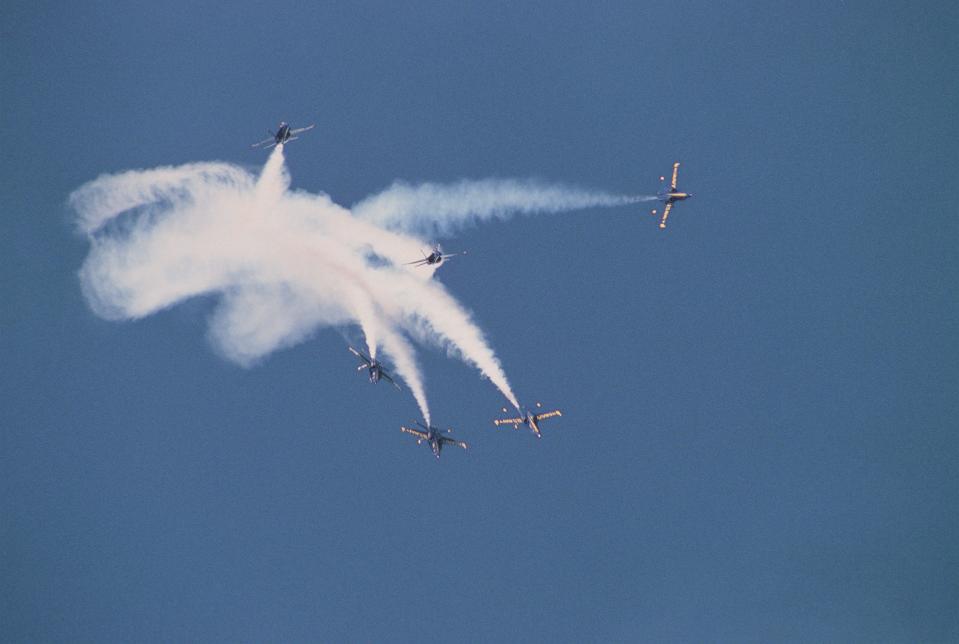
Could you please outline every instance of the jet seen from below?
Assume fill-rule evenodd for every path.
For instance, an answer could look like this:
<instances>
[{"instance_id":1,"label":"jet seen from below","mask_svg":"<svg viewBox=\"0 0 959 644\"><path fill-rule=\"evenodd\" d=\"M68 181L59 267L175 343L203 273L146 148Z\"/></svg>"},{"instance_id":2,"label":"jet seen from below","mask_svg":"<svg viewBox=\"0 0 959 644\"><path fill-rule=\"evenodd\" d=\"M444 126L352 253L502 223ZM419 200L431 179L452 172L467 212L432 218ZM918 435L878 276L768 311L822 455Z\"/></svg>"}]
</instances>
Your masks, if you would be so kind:
<instances>
[{"instance_id":1,"label":"jet seen from below","mask_svg":"<svg viewBox=\"0 0 959 644\"><path fill-rule=\"evenodd\" d=\"M406 263L406 265L414 265L418 266L433 265L439 265L445 260L454 256L467 254L466 251L459 253L443 254L439 246L437 244L429 255L424 254L424 258L416 261Z\"/></svg>"},{"instance_id":2,"label":"jet seen from below","mask_svg":"<svg viewBox=\"0 0 959 644\"><path fill-rule=\"evenodd\" d=\"M383 368L377 360L370 358L363 353L349 345L348 350L361 360L362 364L358 365L357 372L367 368L369 375L369 379L371 383L376 384L382 377L388 381L399 390L402 389Z\"/></svg>"},{"instance_id":3,"label":"jet seen from below","mask_svg":"<svg viewBox=\"0 0 959 644\"><path fill-rule=\"evenodd\" d=\"M666 226L666 221L675 202L690 198L693 194L684 192L678 191L677 186L677 178L679 162L674 162L671 181L668 186L664 185L657 194L657 198L661 201L665 203L665 206L659 226L663 230ZM650 213L654 215L658 212L654 209ZM659 181L665 181L665 177L661 176Z\"/></svg>"},{"instance_id":4,"label":"jet seen from below","mask_svg":"<svg viewBox=\"0 0 959 644\"><path fill-rule=\"evenodd\" d=\"M268 131L272 137L251 145L254 148L266 145L265 148L270 148L276 145L285 143L299 138L297 135L315 127L315 123L303 128L295 129L291 129L289 125L285 122L280 122L277 132Z\"/></svg>"},{"instance_id":5,"label":"jet seen from below","mask_svg":"<svg viewBox=\"0 0 959 644\"><path fill-rule=\"evenodd\" d=\"M421 444L426 440L438 460L444 445L449 444L459 446L465 450L468 449L468 444L462 441L458 441L447 436L445 434L454 431L452 429L448 429L444 432L436 427L423 425L417 421L413 421L423 430L401 426L401 431L412 435L417 438L417 444Z\"/></svg>"},{"instance_id":6,"label":"jet seen from below","mask_svg":"<svg viewBox=\"0 0 959 644\"><path fill-rule=\"evenodd\" d=\"M535 414L528 410L524 410L522 417L518 417L502 419L494 419L494 424L498 426L512 424L515 429L520 429L520 425L526 425L538 438L542 438L539 426L539 421L550 418L563 415L560 410L556 410ZM542 408L541 403L536 403L536 408ZM507 408L503 408L503 412L507 412Z\"/></svg>"}]
</instances>

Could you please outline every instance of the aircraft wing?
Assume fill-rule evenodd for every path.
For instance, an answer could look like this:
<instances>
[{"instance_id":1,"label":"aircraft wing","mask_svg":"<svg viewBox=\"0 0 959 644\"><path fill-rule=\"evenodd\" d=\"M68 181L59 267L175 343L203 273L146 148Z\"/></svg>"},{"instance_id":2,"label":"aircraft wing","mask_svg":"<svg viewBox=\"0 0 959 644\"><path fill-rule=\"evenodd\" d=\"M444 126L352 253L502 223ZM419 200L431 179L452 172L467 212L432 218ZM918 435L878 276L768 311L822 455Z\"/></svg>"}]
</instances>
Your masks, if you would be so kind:
<instances>
[{"instance_id":1,"label":"aircraft wing","mask_svg":"<svg viewBox=\"0 0 959 644\"><path fill-rule=\"evenodd\" d=\"M443 443L455 445L464 449L464 450L468 449L468 442L460 441L443 436L440 439Z\"/></svg>"},{"instance_id":2,"label":"aircraft wing","mask_svg":"<svg viewBox=\"0 0 959 644\"><path fill-rule=\"evenodd\" d=\"M554 417L562 416L561 411L559 410L555 410L553 411L547 412L536 415L537 421Z\"/></svg>"},{"instance_id":3,"label":"aircraft wing","mask_svg":"<svg viewBox=\"0 0 959 644\"><path fill-rule=\"evenodd\" d=\"M663 230L666 226L666 221L673 206L673 203L667 203L664 209L661 221L659 227Z\"/></svg>"},{"instance_id":4,"label":"aircraft wing","mask_svg":"<svg viewBox=\"0 0 959 644\"><path fill-rule=\"evenodd\" d=\"M364 353L355 349L351 346L348 347L350 353L351 352L356 356L365 362L367 362L365 366L369 366L372 362L371 358L367 357Z\"/></svg>"},{"instance_id":5,"label":"aircraft wing","mask_svg":"<svg viewBox=\"0 0 959 644\"><path fill-rule=\"evenodd\" d=\"M499 426L502 425L511 424L517 426L524 422L524 418L509 418L505 419L496 419L493 421L495 425Z\"/></svg>"},{"instance_id":6,"label":"aircraft wing","mask_svg":"<svg viewBox=\"0 0 959 644\"><path fill-rule=\"evenodd\" d=\"M427 440L429 435L425 432L403 426L400 427L401 431L413 435L422 440Z\"/></svg>"},{"instance_id":7,"label":"aircraft wing","mask_svg":"<svg viewBox=\"0 0 959 644\"><path fill-rule=\"evenodd\" d=\"M272 137L251 145L252 148L260 147L266 144L271 144L265 147L272 147L275 143L275 139L276 138Z\"/></svg>"},{"instance_id":8,"label":"aircraft wing","mask_svg":"<svg viewBox=\"0 0 959 644\"><path fill-rule=\"evenodd\" d=\"M402 391L401 387L398 385L388 373L381 369L380 368L380 373L381 377L386 379L398 390Z\"/></svg>"},{"instance_id":9,"label":"aircraft wing","mask_svg":"<svg viewBox=\"0 0 959 644\"><path fill-rule=\"evenodd\" d=\"M420 266L425 265L429 262L425 259L420 259L422 260L418 260L411 262L406 263L403 265L413 265Z\"/></svg>"},{"instance_id":10,"label":"aircraft wing","mask_svg":"<svg viewBox=\"0 0 959 644\"><path fill-rule=\"evenodd\" d=\"M310 124L312 125L302 128L294 129L290 131L290 134L293 135L313 129L315 126L315 124Z\"/></svg>"},{"instance_id":11,"label":"aircraft wing","mask_svg":"<svg viewBox=\"0 0 959 644\"><path fill-rule=\"evenodd\" d=\"M679 162L674 163L671 181L670 188L671 190L675 191L677 186L677 182L678 168L680 164Z\"/></svg>"}]
</instances>

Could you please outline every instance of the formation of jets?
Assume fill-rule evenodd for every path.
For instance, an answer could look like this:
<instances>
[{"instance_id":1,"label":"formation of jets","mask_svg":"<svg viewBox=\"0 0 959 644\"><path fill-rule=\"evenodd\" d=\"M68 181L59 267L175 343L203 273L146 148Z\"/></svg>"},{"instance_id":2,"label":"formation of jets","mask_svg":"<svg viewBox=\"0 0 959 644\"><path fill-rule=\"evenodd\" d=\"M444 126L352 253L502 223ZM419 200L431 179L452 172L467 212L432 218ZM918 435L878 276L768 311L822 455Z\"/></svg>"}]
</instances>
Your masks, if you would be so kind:
<instances>
[{"instance_id":1,"label":"formation of jets","mask_svg":"<svg viewBox=\"0 0 959 644\"><path fill-rule=\"evenodd\" d=\"M418 428L401 426L400 431L415 436L418 444L427 443L438 460L444 445L454 445L465 450L470 446L465 442L453 439L448 436L454 430L448 429L444 431L432 425L413 421ZM520 416L496 419L492 422L498 427L512 425L514 429L528 428L537 438L542 438L540 421L563 415L559 409L543 412L517 408ZM657 194L657 199L665 204L659 226L663 230L675 202L689 199L693 194L678 190L677 182L679 162L674 162L671 178L667 185L665 176L659 177L663 184ZM368 356L350 345L348 349L361 361L356 371L367 371L370 383L375 384L384 378L400 391L401 388L377 360ZM281 121L276 132L268 131L271 137L250 146L269 148L298 139L299 134L314 128L314 124L293 130L288 123ZM438 244L434 245L429 254L423 253L423 258L405 263L410 266L436 266L453 257L467 254L464 252L444 254ZM542 407L541 403L536 403L537 410ZM651 214L658 214L655 208ZM509 412L504 406L503 413Z\"/></svg>"}]
</instances>

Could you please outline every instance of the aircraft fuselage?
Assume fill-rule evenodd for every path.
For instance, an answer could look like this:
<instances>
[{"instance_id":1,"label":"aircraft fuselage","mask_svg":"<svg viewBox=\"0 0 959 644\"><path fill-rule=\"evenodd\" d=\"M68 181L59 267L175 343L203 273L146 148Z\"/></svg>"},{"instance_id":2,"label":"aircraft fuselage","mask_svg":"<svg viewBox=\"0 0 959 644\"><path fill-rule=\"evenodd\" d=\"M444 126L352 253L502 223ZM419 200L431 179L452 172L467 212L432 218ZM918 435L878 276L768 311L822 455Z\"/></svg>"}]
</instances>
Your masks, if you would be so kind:
<instances>
[{"instance_id":1,"label":"aircraft fuselage","mask_svg":"<svg viewBox=\"0 0 959 644\"><path fill-rule=\"evenodd\" d=\"M663 202L668 204L687 199L691 197L691 193L681 192L665 192L658 195L659 200Z\"/></svg>"},{"instance_id":2,"label":"aircraft fuselage","mask_svg":"<svg viewBox=\"0 0 959 644\"><path fill-rule=\"evenodd\" d=\"M427 441L434 455L437 459L439 458L443 447L443 443L442 436L439 430L432 426L427 428Z\"/></svg>"},{"instance_id":3,"label":"aircraft fuselage","mask_svg":"<svg viewBox=\"0 0 959 644\"><path fill-rule=\"evenodd\" d=\"M277 144L281 144L285 142L291 138L290 127L287 123L281 121L279 128L274 136Z\"/></svg>"},{"instance_id":4,"label":"aircraft fuselage","mask_svg":"<svg viewBox=\"0 0 959 644\"><path fill-rule=\"evenodd\" d=\"M537 437L541 438L541 434L540 430L538 426L538 420L536 415L528 411L523 421L534 433Z\"/></svg>"}]
</instances>

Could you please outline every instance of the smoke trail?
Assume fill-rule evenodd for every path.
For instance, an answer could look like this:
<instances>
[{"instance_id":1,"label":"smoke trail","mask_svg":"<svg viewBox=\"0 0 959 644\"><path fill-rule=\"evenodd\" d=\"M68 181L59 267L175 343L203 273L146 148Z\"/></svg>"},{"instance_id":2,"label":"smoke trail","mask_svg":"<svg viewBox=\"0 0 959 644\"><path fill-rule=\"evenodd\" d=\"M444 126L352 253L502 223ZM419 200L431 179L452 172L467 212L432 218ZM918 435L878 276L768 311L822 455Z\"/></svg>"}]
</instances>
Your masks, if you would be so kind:
<instances>
[{"instance_id":1,"label":"smoke trail","mask_svg":"<svg viewBox=\"0 0 959 644\"><path fill-rule=\"evenodd\" d=\"M360 220L324 195L288 191L289 177L283 161L283 146L276 146L258 178L229 164L198 164L101 176L70 195L80 230L88 235L91 250L80 271L81 287L94 312L108 319L136 319L202 294L219 298L208 332L215 347L228 359L248 366L273 351L307 339L317 328L355 323L361 324L372 356L380 343L395 361L397 372L409 386L426 419L430 418L422 380L412 349L403 334L437 343L477 367L514 405L516 400L497 358L468 314L440 283L430 279L432 267L407 267L402 264L419 257L425 241Z\"/></svg>"},{"instance_id":2,"label":"smoke trail","mask_svg":"<svg viewBox=\"0 0 959 644\"><path fill-rule=\"evenodd\" d=\"M277 203L290 186L290 178L285 166L284 149L284 144L278 143L270 155L257 181L256 190L256 198L264 204Z\"/></svg>"},{"instance_id":3,"label":"smoke trail","mask_svg":"<svg viewBox=\"0 0 959 644\"><path fill-rule=\"evenodd\" d=\"M82 233L92 234L121 213L152 204L164 204L170 207L177 207L192 198L202 198L203 193L221 188L249 189L252 184L250 175L241 169L224 163L197 163L174 167L164 167L146 171L129 171L114 175L102 175L97 179L84 185L69 196L69 203L78 213L77 224Z\"/></svg>"},{"instance_id":4,"label":"smoke trail","mask_svg":"<svg viewBox=\"0 0 959 644\"><path fill-rule=\"evenodd\" d=\"M383 348L394 360L397 374L409 387L428 427L431 423L431 417L425 393L425 389L420 370L416 362L414 351L407 339L400 334L387 328L383 335Z\"/></svg>"},{"instance_id":5,"label":"smoke trail","mask_svg":"<svg viewBox=\"0 0 959 644\"><path fill-rule=\"evenodd\" d=\"M396 182L384 191L354 204L352 210L360 218L386 228L435 236L448 234L463 226L492 218L504 219L516 214L559 212L592 207L612 207L653 200L657 197L618 195L526 180L522 181L507 179L487 179L483 180L464 180L450 184L423 183L415 186L401 181Z\"/></svg>"},{"instance_id":6,"label":"smoke trail","mask_svg":"<svg viewBox=\"0 0 959 644\"><path fill-rule=\"evenodd\" d=\"M462 358L473 365L497 387L514 407L519 408L517 399L511 388L502 367L478 326L473 322L469 313L435 280L423 285L404 276L397 276L390 285L399 295L407 330L415 336L424 340L432 340L445 347L450 355Z\"/></svg>"}]
</instances>

